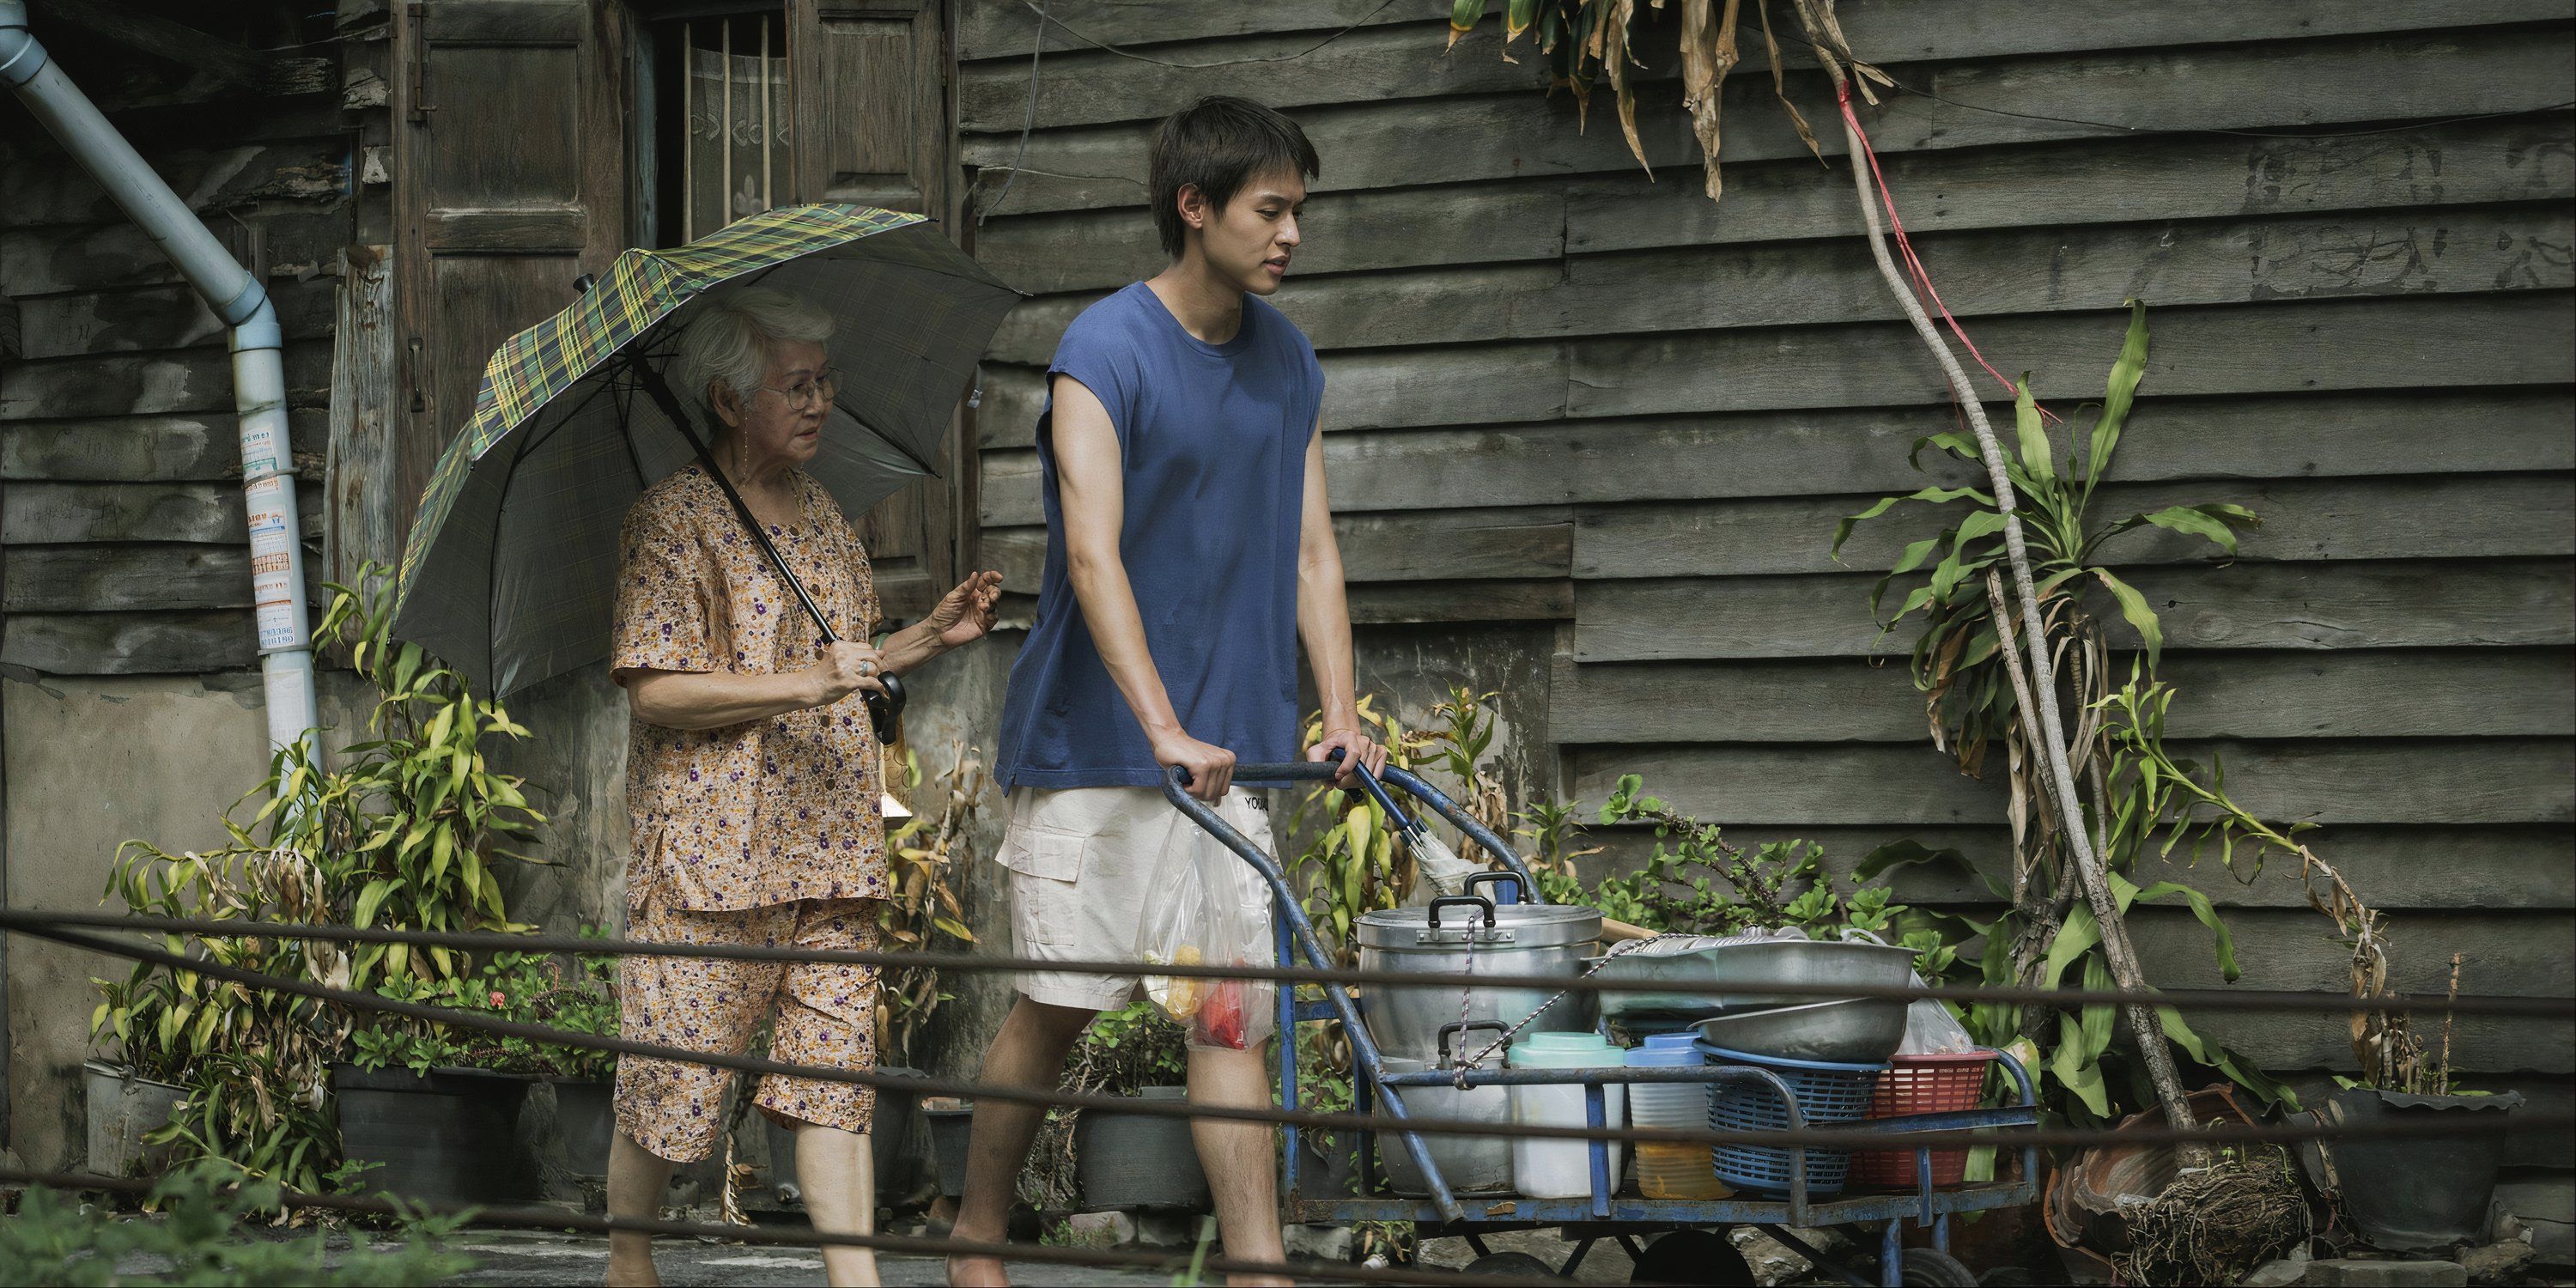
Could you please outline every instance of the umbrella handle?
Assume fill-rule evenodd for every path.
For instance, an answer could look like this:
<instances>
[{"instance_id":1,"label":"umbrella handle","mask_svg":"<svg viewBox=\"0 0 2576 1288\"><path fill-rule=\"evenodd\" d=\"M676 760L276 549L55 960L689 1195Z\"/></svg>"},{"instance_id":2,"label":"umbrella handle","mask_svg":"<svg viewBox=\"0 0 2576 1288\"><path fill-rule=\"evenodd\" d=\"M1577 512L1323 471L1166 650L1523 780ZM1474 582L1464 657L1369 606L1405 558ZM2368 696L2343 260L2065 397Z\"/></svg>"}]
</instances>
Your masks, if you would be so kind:
<instances>
[{"instance_id":1,"label":"umbrella handle","mask_svg":"<svg viewBox=\"0 0 2576 1288\"><path fill-rule=\"evenodd\" d=\"M900 732L899 719L909 696L899 677L887 673L879 677L884 690L867 694L864 700L869 712L873 730L880 745L890 745L897 740Z\"/></svg>"},{"instance_id":2,"label":"umbrella handle","mask_svg":"<svg viewBox=\"0 0 2576 1288\"><path fill-rule=\"evenodd\" d=\"M794 574L728 478L714 460L705 439L695 429L659 368L630 356L628 363L640 386L689 443L699 463L729 501L735 513L813 621L824 645L840 642L839 637L799 578ZM869 693L864 700L870 714L871 727L881 745L894 741L906 697L902 683L892 675L880 676L884 691Z\"/></svg>"}]
</instances>

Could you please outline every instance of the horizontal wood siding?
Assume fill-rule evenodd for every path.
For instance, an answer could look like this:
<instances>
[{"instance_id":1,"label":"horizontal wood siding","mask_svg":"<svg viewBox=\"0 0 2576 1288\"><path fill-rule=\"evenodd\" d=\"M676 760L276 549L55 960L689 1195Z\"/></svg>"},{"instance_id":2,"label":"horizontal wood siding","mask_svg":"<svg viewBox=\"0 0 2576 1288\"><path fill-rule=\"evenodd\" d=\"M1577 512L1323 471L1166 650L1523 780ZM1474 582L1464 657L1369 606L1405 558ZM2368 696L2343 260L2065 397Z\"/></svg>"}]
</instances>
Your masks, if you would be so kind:
<instances>
[{"instance_id":1,"label":"horizontal wood siding","mask_svg":"<svg viewBox=\"0 0 2576 1288\"><path fill-rule=\"evenodd\" d=\"M1836 559L1834 524L1884 493L1969 478L1951 461L1906 461L1917 438L1959 427L1941 378L1887 295L1866 248L1837 130L1821 168L1784 121L1758 50L1727 86L1725 203L1702 196L1668 35L1646 42L1638 129L1657 172L1637 166L1600 96L1587 132L1536 56L1504 63L1491 22L1446 54L1438 0L1060 5L1049 25L1014 0L968 0L959 18L962 149L981 205L976 253L1031 296L996 337L979 418L985 551L1016 591L1032 588L1045 556L1034 428L1046 360L1067 322L1104 294L1159 268L1141 185L1152 122L1204 92L1242 93L1291 111L1323 153L1292 280L1274 299L1315 340L1329 379L1324 423L1332 496L1361 621L1561 621L1544 722L1566 795L1596 803L1623 772L1745 838L1817 836L1841 867L1899 837L1954 847L1998 873L2006 845L1999 791L1931 748L1905 645L1871 616L1874 572L1929 529L1921 512L1862 527ZM2115 515L2184 502L2237 501L2265 518L2231 561L2165 532L2130 534L2109 556L2162 612L2178 744L2225 760L2231 787L2258 810L2326 825L2319 841L2393 917L2407 986L2433 986L2456 949L2486 990L2567 996L2576 892L2576 413L2568 354L2576 348L2576 126L2563 104L2576 45L2564 6L2518 0L2164 5L2082 15L2043 1L1844 0L1853 46L1915 89L1863 114L1922 258L1984 353L2080 424L2119 344L2127 298L2148 302L2154 344L2136 412L2098 507ZM2211 861L2166 872L2227 905L2253 986L2339 989L2340 957L2286 874L2236 879ZM2278 1069L2339 1068L2349 1057L2331 1019L2226 1016L2207 1026ZM2565 1036L2482 1023L2455 1036L2482 1070L2569 1073ZM2186 913L2155 910L2139 926L2159 983L2215 983L2202 934ZM1960 905L1988 897L1978 881L1918 871L1899 878L1906 899ZM1789 92L1820 125L1834 114L1813 64L1790 55ZM1612 831L1602 863L1637 862L1652 838Z\"/></svg>"},{"instance_id":2,"label":"horizontal wood siding","mask_svg":"<svg viewBox=\"0 0 2576 1288\"><path fill-rule=\"evenodd\" d=\"M4 566L0 663L58 674L197 673L257 664L227 330L180 279L163 252L13 103L0 149L0 294L16 299L24 333L17 358L0 363L0 560ZM320 519L341 250L382 219L383 187L366 188L352 171L359 117L345 110L335 92L138 112L123 124L148 161L238 259L262 273L284 333L288 409L310 575L323 577ZM115 68L93 67L84 83L99 93Z\"/></svg>"}]
</instances>

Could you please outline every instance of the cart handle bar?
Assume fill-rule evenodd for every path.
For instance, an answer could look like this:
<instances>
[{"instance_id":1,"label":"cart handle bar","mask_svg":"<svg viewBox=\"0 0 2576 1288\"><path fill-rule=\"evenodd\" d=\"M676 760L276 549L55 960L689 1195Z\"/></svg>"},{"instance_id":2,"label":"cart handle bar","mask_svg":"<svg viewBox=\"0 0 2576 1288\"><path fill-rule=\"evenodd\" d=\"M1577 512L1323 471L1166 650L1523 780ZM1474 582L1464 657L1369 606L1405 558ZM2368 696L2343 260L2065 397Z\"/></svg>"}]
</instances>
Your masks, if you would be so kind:
<instances>
[{"instance_id":1,"label":"cart handle bar","mask_svg":"<svg viewBox=\"0 0 2576 1288\"><path fill-rule=\"evenodd\" d=\"M1390 764L1381 775L1368 776L1364 767L1359 770L1364 781L1397 787L1456 827L1478 847L1499 858L1509 873L1518 877L1523 903L1543 903L1537 884L1523 859L1506 841L1432 785L1411 772ZM1238 763L1232 779L1238 785L1282 786L1299 783L1330 781L1344 772L1337 762ZM1187 795L1191 777L1185 767L1169 766L1164 773L1165 794L1182 810L1202 803Z\"/></svg>"}]
</instances>

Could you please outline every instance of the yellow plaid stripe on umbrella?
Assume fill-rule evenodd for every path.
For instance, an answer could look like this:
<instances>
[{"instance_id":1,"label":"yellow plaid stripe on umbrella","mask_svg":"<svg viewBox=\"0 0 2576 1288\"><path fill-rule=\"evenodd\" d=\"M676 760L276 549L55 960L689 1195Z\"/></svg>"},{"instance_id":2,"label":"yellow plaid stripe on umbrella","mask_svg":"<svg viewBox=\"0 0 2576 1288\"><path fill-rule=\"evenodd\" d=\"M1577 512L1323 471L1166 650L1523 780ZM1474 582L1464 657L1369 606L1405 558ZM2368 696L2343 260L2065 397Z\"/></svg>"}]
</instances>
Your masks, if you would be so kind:
<instances>
[{"instance_id":1,"label":"yellow plaid stripe on umbrella","mask_svg":"<svg viewBox=\"0 0 2576 1288\"><path fill-rule=\"evenodd\" d=\"M921 216L847 205L815 204L768 210L678 249L624 251L601 281L560 313L509 338L489 359L470 421L445 450L424 492L401 563L397 632L504 694L606 656L619 524L637 494L691 459L687 440L636 390L624 359L666 364L693 302L730 286L756 284L804 296L835 318L836 330L827 347L844 380L811 472L854 517L914 478L934 472L952 413L993 330L1018 298Z\"/></svg>"}]
</instances>

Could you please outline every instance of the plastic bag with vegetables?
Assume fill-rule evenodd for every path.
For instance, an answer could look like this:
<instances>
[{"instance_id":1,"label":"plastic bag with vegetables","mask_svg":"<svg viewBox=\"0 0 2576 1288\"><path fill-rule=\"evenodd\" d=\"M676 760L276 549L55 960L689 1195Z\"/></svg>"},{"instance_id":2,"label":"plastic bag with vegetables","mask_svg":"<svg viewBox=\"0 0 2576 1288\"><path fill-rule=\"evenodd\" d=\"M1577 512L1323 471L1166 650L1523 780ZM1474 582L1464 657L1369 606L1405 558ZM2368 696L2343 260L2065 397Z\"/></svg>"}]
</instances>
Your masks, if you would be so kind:
<instances>
[{"instance_id":1,"label":"plastic bag with vegetables","mask_svg":"<svg viewBox=\"0 0 2576 1288\"><path fill-rule=\"evenodd\" d=\"M1255 870L1194 824L1179 820L1169 844L1189 850L1185 861L1178 864L1174 887L1143 912L1138 956L1149 965L1246 965L1266 968L1275 965L1269 887ZM1146 974L1143 981L1148 998L1171 1019L1186 1028L1191 1047L1252 1050L1276 1031L1276 983L1271 981Z\"/></svg>"}]
</instances>

